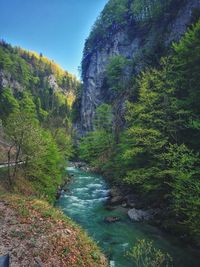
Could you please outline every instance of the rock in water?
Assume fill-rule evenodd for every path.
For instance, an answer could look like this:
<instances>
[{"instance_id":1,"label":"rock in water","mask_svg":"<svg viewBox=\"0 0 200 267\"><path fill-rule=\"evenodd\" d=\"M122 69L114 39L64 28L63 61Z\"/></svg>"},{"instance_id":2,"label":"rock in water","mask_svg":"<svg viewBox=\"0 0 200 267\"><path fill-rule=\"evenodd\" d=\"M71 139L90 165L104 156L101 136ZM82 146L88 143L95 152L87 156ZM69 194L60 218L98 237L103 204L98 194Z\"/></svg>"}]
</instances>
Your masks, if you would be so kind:
<instances>
[{"instance_id":1,"label":"rock in water","mask_svg":"<svg viewBox=\"0 0 200 267\"><path fill-rule=\"evenodd\" d=\"M120 221L120 218L115 216L108 216L110 217L106 217L105 216L104 221L108 223L112 223Z\"/></svg>"}]
</instances>

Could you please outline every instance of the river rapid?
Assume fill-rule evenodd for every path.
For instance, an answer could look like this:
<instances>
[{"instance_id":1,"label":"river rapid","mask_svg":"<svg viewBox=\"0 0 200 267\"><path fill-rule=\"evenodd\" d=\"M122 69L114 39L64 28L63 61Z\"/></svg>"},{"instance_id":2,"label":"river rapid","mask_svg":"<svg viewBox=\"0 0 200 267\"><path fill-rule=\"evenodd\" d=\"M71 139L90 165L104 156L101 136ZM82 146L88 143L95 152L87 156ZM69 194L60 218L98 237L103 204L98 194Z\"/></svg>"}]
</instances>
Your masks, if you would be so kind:
<instances>
[{"instance_id":1,"label":"river rapid","mask_svg":"<svg viewBox=\"0 0 200 267\"><path fill-rule=\"evenodd\" d=\"M72 181L67 186L67 191L61 195L60 199L57 201L56 206L60 208L65 214L71 218L85 229L88 233L98 244L108 258L111 267L135 267L134 263L127 257L127 253L134 245L138 239L149 239L153 240L156 246L170 253L174 260L174 267L200 267L200 258L197 251L180 244L178 240L161 232L160 230L145 223L131 222L127 215L127 210L122 207L118 207L114 210L110 211L106 210L105 206L109 193L109 189L107 184L102 176L80 170L80 169L72 167L68 167L67 170L73 177ZM120 222L110 223L104 222L104 218L108 216L117 216L121 218Z\"/></svg>"}]
</instances>

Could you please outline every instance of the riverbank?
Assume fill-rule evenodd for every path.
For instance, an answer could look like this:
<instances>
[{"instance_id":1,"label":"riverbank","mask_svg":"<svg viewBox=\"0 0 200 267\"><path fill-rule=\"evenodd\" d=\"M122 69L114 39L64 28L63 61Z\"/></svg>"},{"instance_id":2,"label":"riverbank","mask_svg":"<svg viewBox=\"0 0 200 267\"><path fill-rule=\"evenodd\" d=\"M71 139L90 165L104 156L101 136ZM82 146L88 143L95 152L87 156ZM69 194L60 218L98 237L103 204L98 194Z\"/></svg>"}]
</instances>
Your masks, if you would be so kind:
<instances>
[{"instance_id":1,"label":"riverbank","mask_svg":"<svg viewBox=\"0 0 200 267\"><path fill-rule=\"evenodd\" d=\"M37 199L26 198L19 195L9 194L1 194L0 207L0 256L9 253L11 264L10 266L54 266L58 267L71 266L77 267L81 265L87 267L104 267L108 266L105 258L97 246L85 233L80 227L67 217L60 211L52 207L45 201Z\"/></svg>"},{"instance_id":2,"label":"riverbank","mask_svg":"<svg viewBox=\"0 0 200 267\"><path fill-rule=\"evenodd\" d=\"M116 209L122 206L126 211L127 215L132 222L146 222L150 225L157 227L164 233L174 236L182 243L186 246L187 243L188 247L192 247L195 249L200 249L187 234L186 236L184 229L184 225L181 226L176 224L176 219L171 215L170 211L167 206L162 203L150 203L143 199L139 193L130 188L126 185L120 185L116 186L111 183L110 196L107 202L107 208L111 210Z\"/></svg>"}]
</instances>

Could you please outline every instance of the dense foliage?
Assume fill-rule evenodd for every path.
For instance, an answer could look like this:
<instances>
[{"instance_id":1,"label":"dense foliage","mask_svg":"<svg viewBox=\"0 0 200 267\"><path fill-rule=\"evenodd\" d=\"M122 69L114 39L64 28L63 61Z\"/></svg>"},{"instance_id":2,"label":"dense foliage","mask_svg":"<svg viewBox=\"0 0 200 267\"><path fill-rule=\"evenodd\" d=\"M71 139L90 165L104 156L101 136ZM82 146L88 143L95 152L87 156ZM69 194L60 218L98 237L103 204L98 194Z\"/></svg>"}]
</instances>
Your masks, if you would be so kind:
<instances>
[{"instance_id":1,"label":"dense foliage","mask_svg":"<svg viewBox=\"0 0 200 267\"><path fill-rule=\"evenodd\" d=\"M0 75L1 79L0 98L0 119L2 122L4 130L4 138L10 146L8 150L8 179L10 187L15 188L18 179L22 176L28 181L34 189L33 191L51 201L54 200L56 189L62 182L66 160L73 154L71 135L72 131L71 112L75 97L80 86L79 82L75 77L61 69L58 65L46 58L33 52L29 52L19 48L14 48L2 41L0 44ZM16 163L13 168L13 161Z\"/></svg>"},{"instance_id":2,"label":"dense foliage","mask_svg":"<svg viewBox=\"0 0 200 267\"><path fill-rule=\"evenodd\" d=\"M200 21L189 30L180 42L173 45L171 54L161 59L158 67L149 67L139 75L133 85L134 99L126 103L125 127L121 132L117 143L114 137L114 127L110 127L110 132L97 129L84 138L80 147L82 157L86 160L115 178L115 182L128 184L145 199L148 204L166 209L163 220L163 225L184 233L191 239L199 244L200 236L199 226L200 222L200 170L199 165L200 141L200 75ZM107 76L113 81L114 72L110 71ZM116 60L116 68L118 70L119 60ZM121 82L121 91L126 90ZM120 76L116 83L120 86ZM130 88L127 88L127 96L130 92ZM113 104L113 114L115 115L114 108ZM111 70L116 69L112 66Z\"/></svg>"}]
</instances>

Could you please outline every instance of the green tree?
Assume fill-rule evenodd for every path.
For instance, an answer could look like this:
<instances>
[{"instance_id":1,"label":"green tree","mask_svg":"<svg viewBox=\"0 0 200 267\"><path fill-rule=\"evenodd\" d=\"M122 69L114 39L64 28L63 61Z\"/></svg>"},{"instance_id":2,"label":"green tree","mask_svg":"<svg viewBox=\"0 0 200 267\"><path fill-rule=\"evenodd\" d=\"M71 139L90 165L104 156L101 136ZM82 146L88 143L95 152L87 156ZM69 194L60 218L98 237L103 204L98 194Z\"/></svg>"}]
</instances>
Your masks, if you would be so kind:
<instances>
[{"instance_id":1,"label":"green tree","mask_svg":"<svg viewBox=\"0 0 200 267\"><path fill-rule=\"evenodd\" d=\"M200 151L200 133L199 128L194 126L199 125L200 107L199 103L200 101L200 79L199 75L200 69L200 42L199 38L200 30L200 19L185 35L180 42L173 45L174 51L174 55L172 59L173 71L170 78L173 82L176 89L176 95L178 99L178 108L184 110L185 114L184 121L184 127L182 127L181 135L184 143L192 147L195 151Z\"/></svg>"},{"instance_id":2,"label":"green tree","mask_svg":"<svg viewBox=\"0 0 200 267\"><path fill-rule=\"evenodd\" d=\"M113 126L115 142L117 143L119 142L119 138L120 132L123 126L124 120L123 122L122 107L121 102L124 97L124 96L128 90L128 74L130 71L130 62L124 57L120 55L115 56L111 57L110 61L106 68L106 74L108 85L110 90L112 90L113 98L115 98L113 105Z\"/></svg>"},{"instance_id":3,"label":"green tree","mask_svg":"<svg viewBox=\"0 0 200 267\"><path fill-rule=\"evenodd\" d=\"M111 57L109 63L106 68L106 74L108 81L109 87L114 91L118 92L124 90L127 83L127 67L129 63L127 59L124 57L120 55L116 55L116 56Z\"/></svg>"},{"instance_id":4,"label":"green tree","mask_svg":"<svg viewBox=\"0 0 200 267\"><path fill-rule=\"evenodd\" d=\"M23 169L25 177L31 181L34 186L37 193L52 201L54 200L56 188L61 183L64 166L64 159L61 152L59 150L55 141L52 136L50 132L41 128L37 120L33 118L30 114L18 113L10 115L6 122L6 127L5 129L10 142L15 149L15 163L13 168L11 168L10 159L8 157L8 167L10 186L14 185L16 179L20 168L20 174Z\"/></svg>"},{"instance_id":5,"label":"green tree","mask_svg":"<svg viewBox=\"0 0 200 267\"><path fill-rule=\"evenodd\" d=\"M57 128L55 131L53 136L55 140L58 147L59 152L63 155L64 155L64 157L67 161L71 156L72 158L73 152L73 148L72 139L70 135L66 133L66 129L62 128Z\"/></svg>"},{"instance_id":6,"label":"green tree","mask_svg":"<svg viewBox=\"0 0 200 267\"><path fill-rule=\"evenodd\" d=\"M36 154L41 152L41 136L39 131L39 127L37 121L32 118L29 114L19 113L12 113L6 121L6 126L5 130L8 137L11 143L11 148L14 147L16 151L15 156L15 163L13 173L11 176L10 159L10 154L8 154L8 168L10 184L12 185L16 177L19 164L23 163L27 166L32 156L37 156ZM9 152L12 150L10 148Z\"/></svg>"},{"instance_id":7,"label":"green tree","mask_svg":"<svg viewBox=\"0 0 200 267\"><path fill-rule=\"evenodd\" d=\"M32 116L36 118L36 106L31 95L27 92L23 92L21 101L20 102L20 107L21 111L27 114L29 114L29 116Z\"/></svg>"},{"instance_id":8,"label":"green tree","mask_svg":"<svg viewBox=\"0 0 200 267\"><path fill-rule=\"evenodd\" d=\"M37 116L40 122L44 122L47 118L49 114L48 112L43 109L41 103L41 99L38 97L37 96L36 102L36 106Z\"/></svg>"},{"instance_id":9,"label":"green tree","mask_svg":"<svg viewBox=\"0 0 200 267\"><path fill-rule=\"evenodd\" d=\"M0 116L3 121L12 113L14 113L18 111L19 109L19 104L18 102L13 95L10 89L8 88L4 88L0 93Z\"/></svg>"},{"instance_id":10,"label":"green tree","mask_svg":"<svg viewBox=\"0 0 200 267\"><path fill-rule=\"evenodd\" d=\"M171 197L171 206L174 215L177 219L184 227L186 231L189 235L189 237L193 239L199 244L200 236L199 226L200 222L200 216L199 212L200 206L200 171L199 167L200 161L199 153L195 153L186 147L184 144L180 145L175 144L169 146L168 150L163 155L167 167L166 174L171 177L170 185L172 189Z\"/></svg>"},{"instance_id":11,"label":"green tree","mask_svg":"<svg viewBox=\"0 0 200 267\"><path fill-rule=\"evenodd\" d=\"M111 133L108 133L104 130L100 130L93 132L89 133L86 137L83 138L80 144L80 156L84 161L88 162L93 166L99 167L100 168L104 165L111 155L112 153L113 137Z\"/></svg>"},{"instance_id":12,"label":"green tree","mask_svg":"<svg viewBox=\"0 0 200 267\"><path fill-rule=\"evenodd\" d=\"M93 132L89 133L86 137L82 138L82 140L80 144L80 157L84 160L88 162L92 165L101 168L105 165L107 161L112 154L112 149L114 138L113 140L112 127L112 109L110 105L106 104L101 104L96 110L96 114L94 119L94 123L96 128Z\"/></svg>"},{"instance_id":13,"label":"green tree","mask_svg":"<svg viewBox=\"0 0 200 267\"><path fill-rule=\"evenodd\" d=\"M112 124L113 118L112 109L110 105L104 103L97 107L95 116L94 121L94 122L96 129L103 129L107 132L111 132L112 130Z\"/></svg>"}]
</instances>

